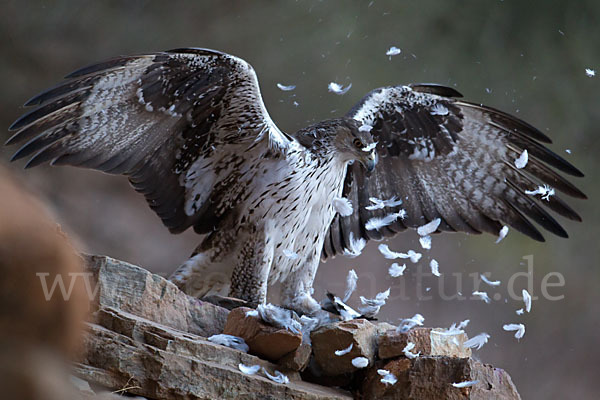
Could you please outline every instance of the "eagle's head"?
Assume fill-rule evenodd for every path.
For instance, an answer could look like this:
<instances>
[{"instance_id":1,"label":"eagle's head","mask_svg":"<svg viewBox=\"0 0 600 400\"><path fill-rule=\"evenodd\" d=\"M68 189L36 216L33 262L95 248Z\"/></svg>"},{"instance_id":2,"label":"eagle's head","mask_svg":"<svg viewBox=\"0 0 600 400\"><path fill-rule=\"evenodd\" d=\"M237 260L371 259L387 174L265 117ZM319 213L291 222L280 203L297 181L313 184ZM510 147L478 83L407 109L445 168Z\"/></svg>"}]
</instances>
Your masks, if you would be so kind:
<instances>
[{"instance_id":1,"label":"eagle's head","mask_svg":"<svg viewBox=\"0 0 600 400\"><path fill-rule=\"evenodd\" d=\"M333 144L338 153L349 162L354 161L360 162L369 173L373 170L378 160L376 148L376 144L370 132L370 127L361 125L353 119L345 118L339 120L339 125L334 139Z\"/></svg>"},{"instance_id":2,"label":"eagle's head","mask_svg":"<svg viewBox=\"0 0 600 400\"><path fill-rule=\"evenodd\" d=\"M311 151L323 157L330 157L333 155L343 162L348 162L359 161L369 173L374 169L377 162L377 155L373 138L370 133L370 129L361 125L353 119L347 118L337 118L323 121L297 132L294 136L301 144L305 146Z\"/></svg>"}]
</instances>

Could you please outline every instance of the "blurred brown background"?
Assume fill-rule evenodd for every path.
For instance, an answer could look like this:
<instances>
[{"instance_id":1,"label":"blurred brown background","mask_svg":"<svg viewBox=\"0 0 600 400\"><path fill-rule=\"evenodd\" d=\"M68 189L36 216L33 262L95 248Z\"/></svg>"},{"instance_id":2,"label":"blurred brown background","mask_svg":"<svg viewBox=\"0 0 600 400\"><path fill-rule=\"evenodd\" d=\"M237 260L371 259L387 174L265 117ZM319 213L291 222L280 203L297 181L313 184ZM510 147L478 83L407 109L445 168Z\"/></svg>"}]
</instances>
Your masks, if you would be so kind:
<instances>
[{"instance_id":1,"label":"blurred brown background","mask_svg":"<svg viewBox=\"0 0 600 400\"><path fill-rule=\"evenodd\" d=\"M281 129L292 132L311 122L343 114L368 91L379 86L416 82L436 82L456 87L470 100L484 103L520 116L553 138L552 149L585 172L587 178L574 180L591 200L569 202L582 214L584 224L561 220L572 237L568 240L547 236L547 243L536 243L513 231L497 246L491 236L446 235L433 237L433 248L419 264L409 264L404 277L393 279L387 275L388 264L372 242L359 259L338 258L320 267L315 296L320 299L326 289L341 293L348 268L355 268L359 275L358 295L372 296L392 286L391 300L381 313L381 319L393 322L420 311L429 326L445 326L469 317L468 334L489 333L492 339L476 355L486 362L508 370L524 398L593 398L597 392L600 316L600 282L598 237L600 218L596 200L600 195L599 173L600 77L586 77L585 68L600 70L600 1L581 1L506 1L332 2L310 1L267 2L51 1L2 1L0 16L1 59L0 126L6 127L24 111L19 105L75 68L116 55L147 52L187 46L208 47L232 53L249 61L257 71L268 110ZM200 241L191 231L178 236L170 235L140 196L130 189L126 179L73 168L42 167L25 172L22 163L7 165L22 182L40 196L55 213L57 219L87 252L111 255L168 275ZM540 296L529 315L517 316L514 311L523 305L508 296L507 281L516 273L525 271L523 256L534 254L533 295ZM475 288L472 273L487 272L503 283L497 288L479 287L498 298L489 305L477 300L444 300L440 293L469 295ZM544 300L540 287L544 274L561 272L566 286L549 288L550 295L565 295L561 301ZM420 248L415 233L411 232L392 240L389 247L397 251ZM501 328L503 323L525 323L527 331L520 343ZM444 279L425 277L419 289L419 272L428 272L428 260L436 257ZM352 89L342 97L327 92L328 82L352 83ZM6 166L13 148L0 148L0 164ZM391 45L403 51L390 59L384 54ZM277 83L297 85L293 92L279 91ZM518 293L527 286L523 277L514 280ZM0 140L10 137L5 129Z\"/></svg>"}]
</instances>

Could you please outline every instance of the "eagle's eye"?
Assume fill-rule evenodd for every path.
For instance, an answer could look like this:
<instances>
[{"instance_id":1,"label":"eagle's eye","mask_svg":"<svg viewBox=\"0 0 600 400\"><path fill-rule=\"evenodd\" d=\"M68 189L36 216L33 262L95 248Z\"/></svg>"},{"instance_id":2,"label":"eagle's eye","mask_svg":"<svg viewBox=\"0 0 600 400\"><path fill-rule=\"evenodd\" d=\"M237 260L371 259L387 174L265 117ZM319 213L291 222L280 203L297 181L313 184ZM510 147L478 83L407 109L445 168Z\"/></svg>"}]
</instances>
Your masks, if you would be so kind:
<instances>
[{"instance_id":1,"label":"eagle's eye","mask_svg":"<svg viewBox=\"0 0 600 400\"><path fill-rule=\"evenodd\" d=\"M364 147L364 145L360 139L359 138L355 138L353 141L353 145L357 148L359 148L359 149Z\"/></svg>"}]
</instances>

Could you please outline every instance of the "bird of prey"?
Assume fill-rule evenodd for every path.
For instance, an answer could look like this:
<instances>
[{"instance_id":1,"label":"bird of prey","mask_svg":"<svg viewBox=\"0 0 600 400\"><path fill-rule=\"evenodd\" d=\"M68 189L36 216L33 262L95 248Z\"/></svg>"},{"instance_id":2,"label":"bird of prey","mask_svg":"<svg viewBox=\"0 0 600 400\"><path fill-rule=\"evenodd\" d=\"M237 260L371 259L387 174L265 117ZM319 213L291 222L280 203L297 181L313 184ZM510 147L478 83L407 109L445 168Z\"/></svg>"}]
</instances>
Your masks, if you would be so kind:
<instances>
[{"instance_id":1,"label":"bird of prey","mask_svg":"<svg viewBox=\"0 0 600 400\"><path fill-rule=\"evenodd\" d=\"M554 234L567 238L567 234L547 209L574 221L582 218L554 193L554 189L579 199L586 196L555 170L574 176L584 176L577 168L541 144L551 142L548 137L529 124L496 109L463 100L455 89L427 83L384 87L371 91L344 116L317 123L293 134L284 133L272 122L262 101L256 74L246 61L231 55L207 49L186 48L150 54L119 57L72 72L62 83L30 99L25 106L35 106L9 128L16 131L7 144L27 141L11 159L31 156L27 168L44 163L79 166L127 176L135 190L141 193L171 233L180 233L191 227L204 238L193 254L170 278L184 291L196 297L218 292L256 304L265 303L268 285L280 281L282 305L303 314L312 314L321 308L312 295L313 281L320 261L345 252L354 252L369 239L380 240L440 218L436 231L498 234L505 224L538 241L545 240L531 220ZM346 210L341 216L334 204L337 200L345 202ZM529 156L523 166L524 149Z\"/></svg>"}]
</instances>

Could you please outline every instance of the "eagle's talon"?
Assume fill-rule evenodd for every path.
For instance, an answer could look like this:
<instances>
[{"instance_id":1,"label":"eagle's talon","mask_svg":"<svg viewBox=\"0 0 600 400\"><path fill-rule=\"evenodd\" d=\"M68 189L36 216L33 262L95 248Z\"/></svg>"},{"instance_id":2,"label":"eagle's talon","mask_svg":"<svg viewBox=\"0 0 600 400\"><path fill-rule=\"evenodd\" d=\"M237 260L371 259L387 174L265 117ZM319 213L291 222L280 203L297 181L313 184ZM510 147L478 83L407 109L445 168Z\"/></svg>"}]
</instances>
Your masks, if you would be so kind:
<instances>
[{"instance_id":1,"label":"eagle's talon","mask_svg":"<svg viewBox=\"0 0 600 400\"><path fill-rule=\"evenodd\" d=\"M252 303L245 300L233 297L222 296L218 295L208 295L199 300L211 303L229 310L240 307L246 307L255 309L259 304Z\"/></svg>"},{"instance_id":2,"label":"eagle's talon","mask_svg":"<svg viewBox=\"0 0 600 400\"><path fill-rule=\"evenodd\" d=\"M300 316L305 315L311 317L313 316L321 310L321 306L310 294L306 293L301 293L290 299L284 299L282 306L295 312Z\"/></svg>"},{"instance_id":3,"label":"eagle's talon","mask_svg":"<svg viewBox=\"0 0 600 400\"><path fill-rule=\"evenodd\" d=\"M377 318L367 316L360 313L350 307L342 301L339 297L329 291L327 294L327 299L323 300L321 304L321 308L325 311L337 316L344 320L359 319L365 319L376 322Z\"/></svg>"}]
</instances>

